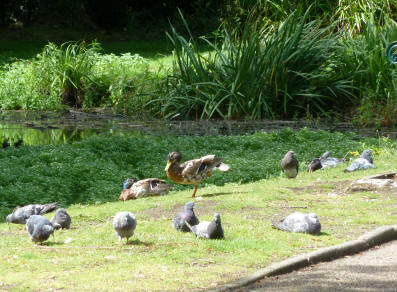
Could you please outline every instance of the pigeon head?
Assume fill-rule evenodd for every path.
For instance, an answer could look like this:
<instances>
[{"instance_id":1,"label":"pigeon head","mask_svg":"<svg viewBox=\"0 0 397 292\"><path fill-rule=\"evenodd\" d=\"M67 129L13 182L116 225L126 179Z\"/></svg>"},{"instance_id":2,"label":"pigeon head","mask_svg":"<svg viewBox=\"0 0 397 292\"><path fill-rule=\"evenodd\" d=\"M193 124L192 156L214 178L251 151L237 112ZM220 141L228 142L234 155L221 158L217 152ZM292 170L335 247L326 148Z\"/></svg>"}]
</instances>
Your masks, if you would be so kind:
<instances>
[{"instance_id":1,"label":"pigeon head","mask_svg":"<svg viewBox=\"0 0 397 292\"><path fill-rule=\"evenodd\" d=\"M309 222L309 233L314 234L319 233L321 230L321 224L317 216L318 215L314 213L310 213L308 214L307 214Z\"/></svg>"},{"instance_id":2,"label":"pigeon head","mask_svg":"<svg viewBox=\"0 0 397 292\"><path fill-rule=\"evenodd\" d=\"M318 220L318 217L316 213L310 213L309 212L308 217L314 220Z\"/></svg>"},{"instance_id":3,"label":"pigeon head","mask_svg":"<svg viewBox=\"0 0 397 292\"><path fill-rule=\"evenodd\" d=\"M365 159L372 164L373 162L373 160L371 156L372 155L372 151L368 149L368 150L363 151L361 155L362 156L360 157Z\"/></svg>"},{"instance_id":4,"label":"pigeon head","mask_svg":"<svg viewBox=\"0 0 397 292\"><path fill-rule=\"evenodd\" d=\"M50 234L54 235L54 227L51 225L44 225L42 228L44 233L47 234L49 234L50 236Z\"/></svg>"},{"instance_id":5,"label":"pigeon head","mask_svg":"<svg viewBox=\"0 0 397 292\"><path fill-rule=\"evenodd\" d=\"M219 213L215 213L214 218L213 220L217 223L221 223L220 213L219 215Z\"/></svg>"},{"instance_id":6,"label":"pigeon head","mask_svg":"<svg viewBox=\"0 0 397 292\"><path fill-rule=\"evenodd\" d=\"M185 211L191 210L191 212L194 208L194 202L189 202L185 204Z\"/></svg>"}]
</instances>

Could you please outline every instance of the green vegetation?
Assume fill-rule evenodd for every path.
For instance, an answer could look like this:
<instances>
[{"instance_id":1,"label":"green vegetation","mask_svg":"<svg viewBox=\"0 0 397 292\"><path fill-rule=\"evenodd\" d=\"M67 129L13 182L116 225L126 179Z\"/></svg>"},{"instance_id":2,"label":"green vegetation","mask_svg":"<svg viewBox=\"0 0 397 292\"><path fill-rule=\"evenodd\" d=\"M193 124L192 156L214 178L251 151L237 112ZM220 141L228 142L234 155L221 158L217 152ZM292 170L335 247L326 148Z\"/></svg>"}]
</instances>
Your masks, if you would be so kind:
<instances>
[{"instance_id":1,"label":"green vegetation","mask_svg":"<svg viewBox=\"0 0 397 292\"><path fill-rule=\"evenodd\" d=\"M353 136L336 133L285 130L270 134L257 134L240 137L155 138L131 139L96 137L78 143L56 146L9 148L1 150L0 190L3 198L12 197L22 203L35 200L43 202L58 199L64 204L67 197L76 201L67 209L73 219L72 229L59 231L42 246L33 246L23 226L0 224L0 258L1 288L13 291L58 289L99 291L138 290L186 290L210 288L241 277L282 259L355 238L363 232L384 224L394 224L397 219L394 206L397 202L396 193L345 192L346 181L377 173L397 170L396 143L383 138L358 141ZM170 221L191 197L191 188L178 188L165 196L144 198L132 201L116 202L122 179L130 175L143 176L153 175L164 177L164 164L168 150L177 146L187 159L211 152L222 155L235 171L231 173L214 173L199 190L196 201L196 213L201 221L210 220L215 212L220 212L225 232L226 240L199 240L188 234L175 232ZM344 174L345 164L333 169L308 173L304 171L305 165L313 156L317 156L330 145L335 156L342 156L348 151L360 150L370 147L375 150L374 160L376 169ZM288 233L270 228L270 220L280 218L295 211L316 212L322 224L322 233L318 236ZM131 244L119 247L112 226L112 216L125 209L136 214L138 225ZM279 161L286 149L294 148L301 162L301 171L294 181L280 176ZM239 180L252 182L242 184ZM85 205L89 201L98 203Z\"/></svg>"},{"instance_id":2,"label":"green vegetation","mask_svg":"<svg viewBox=\"0 0 397 292\"><path fill-rule=\"evenodd\" d=\"M210 178L206 179L205 184L223 185L230 182L245 183L280 175L280 160L289 149L294 149L301 163L302 172L313 157L318 157L332 145L333 156L342 157L349 151L361 151L369 147L376 152L378 148L395 146L394 142L383 138L377 139L365 139L360 142L356 141L353 134L328 133L323 131L313 132L306 130L299 131L283 130L277 132L238 136L212 136L196 137L184 136L180 137L172 136L159 137L153 136L138 137L104 136L90 137L82 141L70 144L56 145L10 147L0 150L0 192L3 198L0 213L1 221L17 205L24 205L34 202L40 203L57 201L64 205L109 202L118 198L121 181L130 176L139 178L152 177L166 178L164 170L167 154L174 150L180 150L186 160L212 153L218 155L231 165L234 171L226 174L216 173ZM177 185L176 189L191 188Z\"/></svg>"},{"instance_id":3,"label":"green vegetation","mask_svg":"<svg viewBox=\"0 0 397 292\"><path fill-rule=\"evenodd\" d=\"M320 19L308 22L309 11L302 17L297 12L291 14L276 28L263 34L246 26L237 42L226 29L222 33L223 37L219 43L210 43L214 52L210 54L201 54L195 42L190 43L173 29L169 36L174 48L175 68L170 91L162 98L165 112L167 117L183 113L183 118L195 117L200 118L208 118L221 117L225 119L234 119L238 118L259 119L289 118L300 117L313 113L324 114L340 107L342 102L351 102L351 87L349 79L342 79L336 67L332 65L331 57L338 44L337 35L328 33L333 27L322 28Z\"/></svg>"},{"instance_id":4,"label":"green vegetation","mask_svg":"<svg viewBox=\"0 0 397 292\"><path fill-rule=\"evenodd\" d=\"M21 60L5 65L0 73L0 109L49 110L58 110L63 107L62 102L71 106L86 107L105 106L109 105L118 110L128 113L134 113L138 111L143 111L150 93L157 92L163 81L159 78L165 76L165 72L151 69L152 64L161 64L161 60L156 60L151 63L138 55L127 53L118 56L111 54L104 55L99 52L99 45L94 42L87 46L83 43L67 43L60 46L50 43L32 61Z\"/></svg>"},{"instance_id":5,"label":"green vegetation","mask_svg":"<svg viewBox=\"0 0 397 292\"><path fill-rule=\"evenodd\" d=\"M112 107L116 112L131 115L139 113L150 117L190 119L209 118L236 119L268 119L333 118L342 119L349 118L365 125L390 126L396 125L397 91L396 66L387 62L384 49L397 38L396 6L389 0L362 1L352 4L348 1L313 1L301 1L297 7L294 2L278 1L230 1L218 11L222 16L222 24L214 33L202 38L190 30L191 22L197 23L198 19L185 21L180 11L180 18L167 34L173 53L162 58L154 52L158 49L163 53L168 44L159 45L159 41L154 41L151 49L143 57L133 53L145 51L142 46L137 51L122 53L121 43L106 44L106 37L103 42L106 47L102 52L97 41L86 46L86 42L50 43L35 58L6 63L0 69L0 109L57 110L64 108L63 103L79 108ZM125 46L129 48L133 47L130 39ZM0 59L8 58L7 52Z\"/></svg>"}]
</instances>

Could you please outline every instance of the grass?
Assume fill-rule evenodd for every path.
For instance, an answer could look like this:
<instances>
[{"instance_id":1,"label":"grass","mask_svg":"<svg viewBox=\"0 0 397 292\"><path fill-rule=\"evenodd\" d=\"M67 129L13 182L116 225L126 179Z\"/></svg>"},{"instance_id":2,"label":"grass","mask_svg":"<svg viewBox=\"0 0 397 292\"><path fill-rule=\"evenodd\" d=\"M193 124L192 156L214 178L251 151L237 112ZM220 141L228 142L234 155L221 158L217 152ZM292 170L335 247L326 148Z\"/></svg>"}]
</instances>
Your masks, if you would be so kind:
<instances>
[{"instance_id":1,"label":"grass","mask_svg":"<svg viewBox=\"0 0 397 292\"><path fill-rule=\"evenodd\" d=\"M216 172L202 184L215 184L220 186L230 182L245 183L280 175L280 160L289 149L294 149L301 163L301 171L304 171L306 166L314 157L318 157L332 145L332 153L337 157L342 157L349 151L361 151L369 147L374 151L385 145L395 145L392 141L383 138L356 140L354 134L329 133L324 131L314 132L307 130L295 131L286 129L272 133L257 133L252 135L230 136L209 136L197 137L185 136L177 137L172 135L163 137L149 136L137 137L101 135L70 144L56 145L10 147L0 150L0 193L4 196L0 208L0 217L1 221L17 205L24 205L34 202L40 203L57 201L66 206L75 203L101 203L115 200L118 196L121 182L126 178L132 176L139 178L152 177L166 178L164 168L168 153L174 150L182 151L184 161L211 153L218 155L231 165L234 171L225 175ZM176 186L179 191L187 187Z\"/></svg>"},{"instance_id":2,"label":"grass","mask_svg":"<svg viewBox=\"0 0 397 292\"><path fill-rule=\"evenodd\" d=\"M59 231L44 246L35 246L30 241L23 226L0 224L0 269L1 279L0 288L16 291L58 289L65 289L69 291L119 291L123 290L168 291L212 288L241 277L258 269L285 258L355 238L363 232L377 226L396 223L397 217L395 206L397 198L395 193L342 193L341 181L350 180L368 175L392 170L396 171L397 155L382 146L381 151L375 157L375 169L347 174L342 173L345 165L332 169L311 173L301 172L296 180L289 180L279 175L246 184L228 183L223 186L210 185L200 188L198 194L202 199L196 199L196 213L201 221L210 220L215 211L220 213L225 231L226 240L198 240L191 235L177 232L172 227L171 220L187 201L191 200L191 190L173 191L167 196L146 198L123 202L111 202L87 205L79 204L72 205L67 209L73 219L72 229ZM285 216L293 211L316 212L322 224L322 233L318 236L282 232L271 228L269 220ZM133 211L137 215L138 225L131 244L119 247L111 223L115 213L123 210ZM336 197L328 196L329 192L338 193ZM102 189L98 188L95 193L100 196ZM73 239L69 244L64 242L68 239ZM115 199L118 194L115 189Z\"/></svg>"}]
</instances>

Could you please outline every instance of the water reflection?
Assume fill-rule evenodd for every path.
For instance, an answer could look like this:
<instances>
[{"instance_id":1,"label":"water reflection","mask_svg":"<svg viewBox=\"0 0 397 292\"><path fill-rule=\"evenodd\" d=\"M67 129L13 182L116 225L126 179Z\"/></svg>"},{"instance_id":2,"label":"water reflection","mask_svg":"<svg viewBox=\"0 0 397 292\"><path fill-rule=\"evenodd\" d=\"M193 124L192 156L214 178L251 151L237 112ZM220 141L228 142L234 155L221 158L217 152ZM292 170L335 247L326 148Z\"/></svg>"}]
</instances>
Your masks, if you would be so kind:
<instances>
[{"instance_id":1,"label":"water reflection","mask_svg":"<svg viewBox=\"0 0 397 292\"><path fill-rule=\"evenodd\" d=\"M69 143L82 140L86 138L100 134L119 135L130 137L142 137L148 135L162 136L166 135L185 136L183 135L196 136L237 135L251 134L259 131L270 132L285 128L298 129L307 128L314 131L319 130L346 132L353 132L360 136L368 136L377 137L381 135L386 135L396 139L397 133L395 129L385 129L363 128L347 123L335 123L321 124L311 121L279 121L275 120L269 121L209 121L205 120L193 121L148 121L106 113L85 113L71 110L65 113L43 112L0 111L0 148L10 147L10 146L56 144Z\"/></svg>"}]
</instances>

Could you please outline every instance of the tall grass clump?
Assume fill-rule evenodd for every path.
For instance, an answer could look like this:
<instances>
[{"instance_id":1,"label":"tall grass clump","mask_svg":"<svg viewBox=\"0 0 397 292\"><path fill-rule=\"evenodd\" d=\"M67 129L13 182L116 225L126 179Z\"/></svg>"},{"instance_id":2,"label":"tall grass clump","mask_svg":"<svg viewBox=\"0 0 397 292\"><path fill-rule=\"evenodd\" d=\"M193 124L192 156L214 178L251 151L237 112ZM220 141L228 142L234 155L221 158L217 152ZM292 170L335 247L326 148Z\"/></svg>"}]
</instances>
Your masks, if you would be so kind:
<instances>
[{"instance_id":1,"label":"tall grass clump","mask_svg":"<svg viewBox=\"0 0 397 292\"><path fill-rule=\"evenodd\" d=\"M362 34L357 35L353 38L347 37L343 42L343 47L340 53L344 66L342 67L343 73L347 78L350 76L356 89L355 93L359 98L360 102L357 114L359 121L364 124L376 123L381 125L390 126L397 124L397 70L395 65L388 62L385 53L386 47L395 39L397 31L397 23L388 18L384 26L380 26L375 22L374 17L370 17L369 21L365 26Z\"/></svg>"},{"instance_id":2,"label":"tall grass clump","mask_svg":"<svg viewBox=\"0 0 397 292\"><path fill-rule=\"evenodd\" d=\"M163 109L167 116L181 115L185 118L244 118L256 119L269 118L292 118L314 113L325 114L343 99L350 102L350 81L342 79L330 62L333 51L337 45L337 36L331 32L331 27L322 27L321 20L307 21L310 9L303 15L296 11L290 15L275 29L262 31L246 26L243 30L241 38L235 39L225 28L222 32L222 38L214 41L204 40L214 50L206 54L200 53L197 44L193 39L190 43L172 27L168 36L174 48L174 73L171 79L169 91L163 100Z\"/></svg>"},{"instance_id":3,"label":"tall grass clump","mask_svg":"<svg viewBox=\"0 0 397 292\"><path fill-rule=\"evenodd\" d=\"M70 106L77 107L81 107L82 105L84 93L88 85L91 81L90 79L91 71L98 57L99 46L96 42L92 42L90 45L86 46L85 42L75 43L64 43L59 47L52 43L46 45L41 56L42 60L50 66L50 70L54 73L54 79L58 79L62 90L61 97L63 103Z\"/></svg>"}]
</instances>

